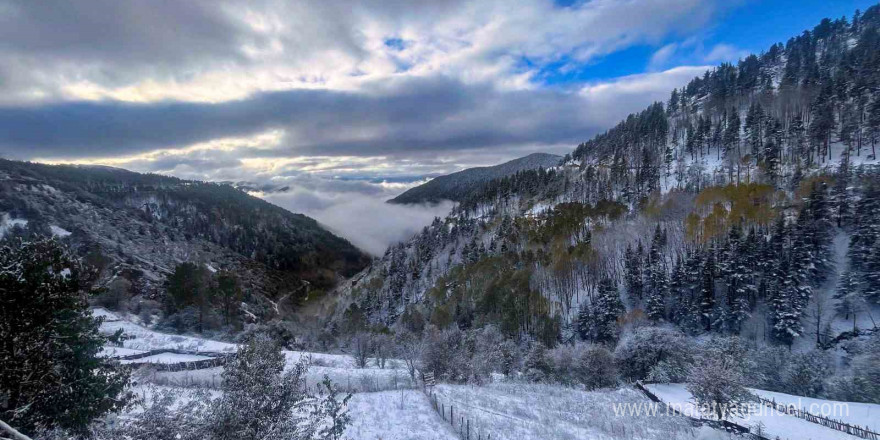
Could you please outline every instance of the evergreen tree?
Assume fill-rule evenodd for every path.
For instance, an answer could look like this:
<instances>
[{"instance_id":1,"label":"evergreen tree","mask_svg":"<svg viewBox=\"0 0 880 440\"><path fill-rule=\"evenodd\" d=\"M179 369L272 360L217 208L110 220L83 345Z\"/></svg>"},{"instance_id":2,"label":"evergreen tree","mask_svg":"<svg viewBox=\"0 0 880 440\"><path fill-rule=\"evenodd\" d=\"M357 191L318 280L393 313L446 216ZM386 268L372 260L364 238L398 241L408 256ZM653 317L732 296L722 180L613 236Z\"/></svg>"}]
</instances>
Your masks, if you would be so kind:
<instances>
[{"instance_id":1,"label":"evergreen tree","mask_svg":"<svg viewBox=\"0 0 880 440\"><path fill-rule=\"evenodd\" d=\"M7 243L0 251L0 342L0 419L26 433L32 432L38 427L49 429L57 427L82 433L92 419L123 408L131 397L124 391L129 377L128 368L97 356L108 339L99 332L100 319L92 317L81 283L88 273L60 243L51 238L28 242Z\"/></svg>"},{"instance_id":2,"label":"evergreen tree","mask_svg":"<svg viewBox=\"0 0 880 440\"><path fill-rule=\"evenodd\" d=\"M701 273L700 296L699 310L706 331L711 331L713 327L715 306L715 279L717 270L714 250L709 249Z\"/></svg>"},{"instance_id":3,"label":"evergreen tree","mask_svg":"<svg viewBox=\"0 0 880 440\"><path fill-rule=\"evenodd\" d=\"M658 321L664 318L666 313L666 299L668 295L669 283L664 262L662 255L662 248L665 243L665 235L658 224L656 228L649 253L649 272L648 299L646 305L646 312L649 318L653 320Z\"/></svg>"},{"instance_id":4,"label":"evergreen tree","mask_svg":"<svg viewBox=\"0 0 880 440\"><path fill-rule=\"evenodd\" d=\"M848 269L841 274L834 297L837 302L836 307L837 312L844 315L844 319L848 319L852 318L853 326L853 330L857 330L857 315L865 310L867 305L855 278Z\"/></svg>"},{"instance_id":5,"label":"evergreen tree","mask_svg":"<svg viewBox=\"0 0 880 440\"><path fill-rule=\"evenodd\" d=\"M848 254L852 275L862 290L865 298L876 304L880 303L880 185L871 182L864 191L856 206L855 219L856 224L850 239Z\"/></svg>"},{"instance_id":6,"label":"evergreen tree","mask_svg":"<svg viewBox=\"0 0 880 440\"><path fill-rule=\"evenodd\" d=\"M640 241L636 251L628 246L624 256L625 272L625 276L627 292L632 300L641 299L644 293L643 266L642 268L644 251Z\"/></svg>"},{"instance_id":7,"label":"evergreen tree","mask_svg":"<svg viewBox=\"0 0 880 440\"><path fill-rule=\"evenodd\" d=\"M581 340L590 340L592 337L592 312L589 306L586 302L580 304L578 311L576 327L577 332Z\"/></svg>"},{"instance_id":8,"label":"evergreen tree","mask_svg":"<svg viewBox=\"0 0 880 440\"><path fill-rule=\"evenodd\" d=\"M606 277L601 280L599 285L595 303L592 308L595 324L595 333L597 342L611 342L615 340L617 336L617 322L619 318L625 311L617 286L611 278Z\"/></svg>"}]
</instances>

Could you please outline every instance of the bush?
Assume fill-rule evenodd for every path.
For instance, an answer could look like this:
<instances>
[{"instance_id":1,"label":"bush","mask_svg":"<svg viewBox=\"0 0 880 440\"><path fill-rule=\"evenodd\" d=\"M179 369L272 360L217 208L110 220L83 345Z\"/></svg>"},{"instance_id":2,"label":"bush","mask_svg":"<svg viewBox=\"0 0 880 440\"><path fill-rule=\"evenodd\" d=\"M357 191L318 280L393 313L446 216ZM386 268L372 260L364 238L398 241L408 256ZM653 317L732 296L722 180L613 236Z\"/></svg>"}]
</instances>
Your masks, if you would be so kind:
<instances>
[{"instance_id":1,"label":"bush","mask_svg":"<svg viewBox=\"0 0 880 440\"><path fill-rule=\"evenodd\" d=\"M547 355L547 349L541 342L534 342L525 357L523 367L525 376L527 380L537 383L546 382L552 377L553 370Z\"/></svg>"},{"instance_id":2,"label":"bush","mask_svg":"<svg viewBox=\"0 0 880 440\"><path fill-rule=\"evenodd\" d=\"M547 352L547 357L551 366L553 380L564 385L581 385L588 389L593 389L612 386L617 383L617 369L614 362L614 358L610 351L603 346L583 343L579 343L572 345L561 345Z\"/></svg>"},{"instance_id":3,"label":"bush","mask_svg":"<svg viewBox=\"0 0 880 440\"><path fill-rule=\"evenodd\" d=\"M665 382L679 382L685 379L689 366L694 358L689 342L682 333L675 329L664 327L640 327L623 336L616 349L614 355L618 368L625 379L633 380L661 380Z\"/></svg>"},{"instance_id":4,"label":"bush","mask_svg":"<svg viewBox=\"0 0 880 440\"><path fill-rule=\"evenodd\" d=\"M824 392L824 380L831 375L832 369L831 361L826 353L814 350L809 352L794 354L791 359L790 363L784 371L784 378L785 392L791 394L809 397L818 397Z\"/></svg>"},{"instance_id":5,"label":"bush","mask_svg":"<svg viewBox=\"0 0 880 440\"><path fill-rule=\"evenodd\" d=\"M476 330L472 332L473 343L474 349L473 353L471 379L477 383L481 383L488 379L493 372L499 372L510 371L509 365L513 362L511 349L512 341L508 341L497 327L493 325L488 325L480 329Z\"/></svg>"},{"instance_id":6,"label":"bush","mask_svg":"<svg viewBox=\"0 0 880 440\"><path fill-rule=\"evenodd\" d=\"M741 354L735 354L742 347L737 338L723 338L709 344L702 352L693 366L690 370L687 387L701 407L711 410L720 421L732 414L740 414L743 409L742 405L752 398L745 387L745 377L744 362Z\"/></svg>"},{"instance_id":7,"label":"bush","mask_svg":"<svg viewBox=\"0 0 880 440\"><path fill-rule=\"evenodd\" d=\"M124 311L128 309L128 302L131 296L131 289L132 285L130 281L123 277L117 276L97 297L95 300L96 303L108 309L118 311Z\"/></svg>"},{"instance_id":8,"label":"bush","mask_svg":"<svg viewBox=\"0 0 880 440\"><path fill-rule=\"evenodd\" d=\"M854 344L853 350L854 355L850 362L848 372L832 381L827 390L829 397L837 400L873 403L880 403L880 333L865 343Z\"/></svg>"},{"instance_id":9,"label":"bush","mask_svg":"<svg viewBox=\"0 0 880 440\"><path fill-rule=\"evenodd\" d=\"M440 330L430 325L425 333L423 345L424 348L421 353L421 364L425 372L433 371L436 377L440 380L462 383L473 377L471 361L472 351L467 348L467 337L465 333L455 328L444 330Z\"/></svg>"},{"instance_id":10,"label":"bush","mask_svg":"<svg viewBox=\"0 0 880 440\"><path fill-rule=\"evenodd\" d=\"M767 390L783 392L786 388L785 383L784 373L790 361L792 353L786 348L779 346L764 346L748 353L755 366L755 372L748 379L751 386Z\"/></svg>"}]
</instances>

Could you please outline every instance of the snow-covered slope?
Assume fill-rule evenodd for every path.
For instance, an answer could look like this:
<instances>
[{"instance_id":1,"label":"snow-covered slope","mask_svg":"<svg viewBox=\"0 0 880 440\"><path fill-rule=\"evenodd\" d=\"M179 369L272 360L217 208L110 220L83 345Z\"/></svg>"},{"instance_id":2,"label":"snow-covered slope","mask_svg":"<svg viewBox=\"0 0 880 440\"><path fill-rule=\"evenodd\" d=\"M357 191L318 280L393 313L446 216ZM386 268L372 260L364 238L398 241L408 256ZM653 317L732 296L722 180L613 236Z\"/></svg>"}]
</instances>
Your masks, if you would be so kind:
<instances>
[{"instance_id":1,"label":"snow-covered slope","mask_svg":"<svg viewBox=\"0 0 880 440\"><path fill-rule=\"evenodd\" d=\"M754 433L760 429L764 432L765 437L786 440L854 440L858 437L792 416L763 405L755 404L750 414L741 416L731 416L729 421L751 428ZM695 417L708 416L701 413L693 397L684 384L650 384L645 386L664 402L685 414ZM851 412L845 408L841 411L840 406L835 406L834 402L817 399L807 399L814 403L818 403L820 409L824 406L839 413L829 413L827 417L854 424L858 421L864 421L863 417L871 411L877 411L878 405L870 405L866 409L863 404L847 404L859 409ZM756 390L761 395L777 396L795 403L799 397Z\"/></svg>"}]
</instances>

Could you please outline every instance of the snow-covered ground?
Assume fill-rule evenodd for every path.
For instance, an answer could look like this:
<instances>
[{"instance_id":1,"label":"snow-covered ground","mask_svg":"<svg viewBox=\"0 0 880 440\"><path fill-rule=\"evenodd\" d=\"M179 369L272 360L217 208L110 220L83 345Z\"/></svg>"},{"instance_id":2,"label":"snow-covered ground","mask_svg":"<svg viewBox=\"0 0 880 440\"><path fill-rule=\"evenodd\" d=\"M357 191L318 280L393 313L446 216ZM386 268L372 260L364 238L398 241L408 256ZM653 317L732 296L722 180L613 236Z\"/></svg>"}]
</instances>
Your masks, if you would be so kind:
<instances>
[{"instance_id":1,"label":"snow-covered ground","mask_svg":"<svg viewBox=\"0 0 880 440\"><path fill-rule=\"evenodd\" d=\"M750 414L742 416L733 416L729 420L742 426L750 427L754 433L760 424L765 437L786 440L853 440L857 437L816 424L775 410L763 405L756 405L755 410ZM697 416L699 412L692 395L686 388L685 384L648 384L647 388L663 401L686 414ZM835 415L829 417L844 419ZM830 402L812 399L821 402Z\"/></svg>"},{"instance_id":2,"label":"snow-covered ground","mask_svg":"<svg viewBox=\"0 0 880 440\"><path fill-rule=\"evenodd\" d=\"M202 352L198 355L186 354L164 353L134 360L122 361L126 363L136 363L149 362L167 364L196 361L211 358L204 353L234 353L237 349L237 344L189 336L174 335L155 331L125 319L114 313L102 308L93 308L93 315L105 317L100 329L103 333L111 334L121 328L130 339L123 341L123 347L105 347L101 354L110 357L120 357L152 350L177 350ZM304 358L310 359L311 365L309 369L308 384L314 387L326 375L343 390L355 392L390 390L413 387L408 373L401 362L393 359L386 362L386 369L375 367L375 362L371 360L367 368L357 368L353 357L345 355L284 350L288 365L293 365ZM159 372L150 375L149 381L160 385L210 387L219 385L219 379L222 367L191 371Z\"/></svg>"},{"instance_id":3,"label":"snow-covered ground","mask_svg":"<svg viewBox=\"0 0 880 440\"><path fill-rule=\"evenodd\" d=\"M651 403L638 392L628 389L588 392L556 386L513 383L496 383L481 387L443 384L436 387L437 400L447 408L454 404L457 418L464 416L471 420L471 439L478 433L496 440L561 439L721 439L726 435L707 428L694 429L685 418L660 414L617 414L614 405ZM407 372L398 362L391 362L391 367L383 369L377 367L357 368L352 358L346 355L284 351L290 366L305 356L312 358L306 384L313 390L326 374L343 391L355 393L349 404L352 423L346 433L347 438L358 440L451 439L458 438L455 430L434 411L428 398L414 389ZM120 357L152 350L171 349L203 352L199 354L163 353L127 362L179 363L207 359L211 353L231 353L237 349L237 344L189 336L172 335L151 330L104 309L95 309L94 313L105 318L101 331L110 334L120 329L133 338L123 341L123 347L105 347L102 356ZM140 395L146 388L158 386L208 388L217 393L222 380L222 366L192 371L160 371L140 370L135 378ZM870 417L871 412L865 412L862 417ZM788 417L796 423L804 421ZM833 439L846 437L823 437Z\"/></svg>"},{"instance_id":4,"label":"snow-covered ground","mask_svg":"<svg viewBox=\"0 0 880 440\"><path fill-rule=\"evenodd\" d=\"M71 232L65 229L55 225L50 225L49 227L51 232L53 236L60 237L62 238L71 235Z\"/></svg>"},{"instance_id":5,"label":"snow-covered ground","mask_svg":"<svg viewBox=\"0 0 880 440\"><path fill-rule=\"evenodd\" d=\"M349 402L349 413L352 418L352 424L345 430L345 437L354 440L455 440L459 438L449 424L445 423L433 410L427 397L418 390L401 390L355 394Z\"/></svg>"},{"instance_id":6,"label":"snow-covered ground","mask_svg":"<svg viewBox=\"0 0 880 440\"><path fill-rule=\"evenodd\" d=\"M651 403L648 399L632 389L607 390L588 392L558 386L512 383L498 383L480 387L465 385L437 385L435 392L439 402L447 409L452 404L456 418L462 415L471 420L471 429L490 434L492 439L526 440L531 439L661 439L666 440L700 438L705 434L692 427L685 418L665 415L616 415L615 406L628 403Z\"/></svg>"},{"instance_id":7,"label":"snow-covered ground","mask_svg":"<svg viewBox=\"0 0 880 440\"><path fill-rule=\"evenodd\" d=\"M880 404L848 402L842 402L804 397L793 395L756 389L749 389L752 393L769 400L775 400L777 403L795 407L817 415L826 415L831 418L876 431L880 431ZM835 410L838 414L829 414Z\"/></svg>"}]
</instances>

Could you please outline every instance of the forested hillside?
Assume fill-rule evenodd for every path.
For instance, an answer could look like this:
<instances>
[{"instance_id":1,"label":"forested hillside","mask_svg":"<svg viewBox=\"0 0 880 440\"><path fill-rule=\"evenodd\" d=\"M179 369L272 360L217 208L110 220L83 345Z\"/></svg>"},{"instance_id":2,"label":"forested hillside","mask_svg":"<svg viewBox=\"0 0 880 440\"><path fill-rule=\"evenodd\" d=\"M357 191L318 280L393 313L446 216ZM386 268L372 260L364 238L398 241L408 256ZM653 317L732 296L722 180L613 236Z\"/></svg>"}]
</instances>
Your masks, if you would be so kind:
<instances>
[{"instance_id":1,"label":"forested hillside","mask_svg":"<svg viewBox=\"0 0 880 440\"><path fill-rule=\"evenodd\" d=\"M244 297L250 306L243 309L232 303L226 317L271 317L293 308L311 290L330 289L343 277L351 276L367 265L367 257L349 243L325 230L313 219L287 211L229 186L133 172L108 167L57 166L2 160L0 164L0 234L6 238L53 235L68 242L96 271L94 282L107 305L116 308L131 302L136 312L145 304L155 301L162 303L168 316L189 306L216 307L223 301L212 294L224 289L209 287L217 283L231 285L237 293L227 300ZM165 293L175 291L174 273L191 283L182 297L169 300ZM148 318L155 310L150 307L143 315ZM280 299L284 299L286 308L278 309Z\"/></svg>"},{"instance_id":2,"label":"forested hillside","mask_svg":"<svg viewBox=\"0 0 880 440\"><path fill-rule=\"evenodd\" d=\"M543 153L536 153L495 166L471 168L447 175L437 177L423 184L410 189L389 201L391 203L405 204L416 203L437 203L443 200L461 201L467 198L469 194L480 191L484 185L496 179L510 176L522 171L553 167L558 165L562 157Z\"/></svg>"},{"instance_id":3,"label":"forested hillside","mask_svg":"<svg viewBox=\"0 0 880 440\"><path fill-rule=\"evenodd\" d=\"M357 284L337 318L340 323L364 320L375 326L475 329L493 323L509 338L533 337L548 345L577 340L614 343L626 326L640 322L675 325L689 335L711 334L738 335L768 344L824 346L848 327L865 327L864 320L875 315L880 301L880 175L875 146L880 137L880 7L875 6L850 18L825 19L815 28L733 64L722 64L671 93L668 103L658 102L580 145L556 167L522 171L490 182L469 193L446 219L439 219L410 240L390 247Z\"/></svg>"}]
</instances>

